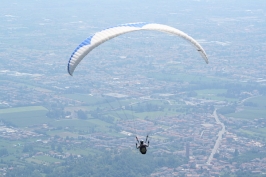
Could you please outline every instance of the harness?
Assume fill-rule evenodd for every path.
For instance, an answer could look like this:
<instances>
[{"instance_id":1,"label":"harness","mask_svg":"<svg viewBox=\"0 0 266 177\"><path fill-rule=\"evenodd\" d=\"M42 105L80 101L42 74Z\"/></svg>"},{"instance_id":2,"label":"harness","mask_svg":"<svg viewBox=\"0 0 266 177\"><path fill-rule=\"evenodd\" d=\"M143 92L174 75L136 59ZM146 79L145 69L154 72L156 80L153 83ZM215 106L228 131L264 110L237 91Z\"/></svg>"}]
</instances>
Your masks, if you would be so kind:
<instances>
[{"instance_id":1,"label":"harness","mask_svg":"<svg viewBox=\"0 0 266 177\"><path fill-rule=\"evenodd\" d=\"M147 150L145 145L143 145L139 147L139 149L142 154L146 154Z\"/></svg>"}]
</instances>

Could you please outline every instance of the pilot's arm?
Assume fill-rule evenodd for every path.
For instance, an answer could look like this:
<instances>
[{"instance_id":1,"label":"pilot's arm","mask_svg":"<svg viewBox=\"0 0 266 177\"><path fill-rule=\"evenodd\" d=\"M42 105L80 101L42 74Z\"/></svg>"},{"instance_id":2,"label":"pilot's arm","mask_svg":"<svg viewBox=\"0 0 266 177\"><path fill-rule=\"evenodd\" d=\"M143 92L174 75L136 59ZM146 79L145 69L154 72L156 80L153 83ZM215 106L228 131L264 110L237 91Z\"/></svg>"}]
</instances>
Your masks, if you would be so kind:
<instances>
[{"instance_id":1,"label":"pilot's arm","mask_svg":"<svg viewBox=\"0 0 266 177\"><path fill-rule=\"evenodd\" d=\"M139 149L138 145L137 147L137 142L136 144L136 149Z\"/></svg>"},{"instance_id":2,"label":"pilot's arm","mask_svg":"<svg viewBox=\"0 0 266 177\"><path fill-rule=\"evenodd\" d=\"M139 141L136 135L136 139L139 144Z\"/></svg>"},{"instance_id":3,"label":"pilot's arm","mask_svg":"<svg viewBox=\"0 0 266 177\"><path fill-rule=\"evenodd\" d=\"M148 147L149 147L149 142L148 140L148 145L145 146Z\"/></svg>"}]
</instances>

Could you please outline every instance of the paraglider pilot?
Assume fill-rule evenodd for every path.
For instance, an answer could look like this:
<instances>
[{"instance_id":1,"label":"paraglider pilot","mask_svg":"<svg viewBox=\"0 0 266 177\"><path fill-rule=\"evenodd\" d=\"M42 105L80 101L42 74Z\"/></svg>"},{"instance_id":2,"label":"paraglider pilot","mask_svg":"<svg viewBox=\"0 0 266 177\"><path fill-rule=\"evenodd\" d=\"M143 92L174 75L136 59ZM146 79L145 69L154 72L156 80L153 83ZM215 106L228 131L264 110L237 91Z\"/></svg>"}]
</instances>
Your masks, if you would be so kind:
<instances>
[{"instance_id":1,"label":"paraglider pilot","mask_svg":"<svg viewBox=\"0 0 266 177\"><path fill-rule=\"evenodd\" d=\"M146 143L148 139L148 135L147 134L145 144L143 140L141 140L139 141L136 135L137 144L136 142L136 148L140 150L139 151L143 154L146 154L147 150L147 147L149 147L149 140L147 145Z\"/></svg>"}]
</instances>

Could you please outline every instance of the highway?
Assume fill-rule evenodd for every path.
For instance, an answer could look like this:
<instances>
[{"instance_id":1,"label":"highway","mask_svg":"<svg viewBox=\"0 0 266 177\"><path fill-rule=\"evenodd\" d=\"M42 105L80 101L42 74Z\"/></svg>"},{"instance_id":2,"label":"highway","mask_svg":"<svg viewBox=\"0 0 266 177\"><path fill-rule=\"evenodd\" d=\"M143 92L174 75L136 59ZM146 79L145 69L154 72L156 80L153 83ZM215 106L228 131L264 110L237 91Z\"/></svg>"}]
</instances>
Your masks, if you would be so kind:
<instances>
[{"instance_id":1,"label":"highway","mask_svg":"<svg viewBox=\"0 0 266 177\"><path fill-rule=\"evenodd\" d=\"M210 163L211 165L211 162L215 153L216 153L218 149L222 139L222 136L225 132L225 127L223 123L221 122L220 121L216 111L218 109L215 109L213 113L215 119L217 124L220 124L222 126L222 130L220 130L217 136L218 136L218 137L215 144L209 157L206 163L209 165Z\"/></svg>"}]
</instances>

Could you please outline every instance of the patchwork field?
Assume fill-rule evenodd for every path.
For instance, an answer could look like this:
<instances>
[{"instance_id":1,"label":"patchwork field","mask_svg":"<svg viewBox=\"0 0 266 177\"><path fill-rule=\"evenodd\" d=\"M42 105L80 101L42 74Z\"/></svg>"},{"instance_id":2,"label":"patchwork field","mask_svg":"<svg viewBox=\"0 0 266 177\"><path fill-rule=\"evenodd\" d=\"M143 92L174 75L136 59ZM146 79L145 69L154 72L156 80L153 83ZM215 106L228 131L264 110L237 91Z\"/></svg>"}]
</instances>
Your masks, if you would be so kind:
<instances>
[{"instance_id":1,"label":"patchwork field","mask_svg":"<svg viewBox=\"0 0 266 177\"><path fill-rule=\"evenodd\" d=\"M4 121L14 126L20 127L24 127L42 124L51 122L53 120L46 117L46 113L49 111L47 109L41 106L29 106L27 107L21 107L4 109L0 109L0 120Z\"/></svg>"},{"instance_id":2,"label":"patchwork field","mask_svg":"<svg viewBox=\"0 0 266 177\"><path fill-rule=\"evenodd\" d=\"M198 90L196 91L197 95L197 98L201 98L213 100L222 101L226 101L230 102L239 101L239 99L231 98L227 98L223 96L220 95L227 93L226 92L228 91L225 89L206 89L202 90Z\"/></svg>"},{"instance_id":3,"label":"patchwork field","mask_svg":"<svg viewBox=\"0 0 266 177\"><path fill-rule=\"evenodd\" d=\"M266 96L257 96L259 97L250 98L252 99L248 99L244 102L248 102L254 105L255 106L244 106L240 108L242 109L238 112L230 114L225 115L227 116L236 118L247 119L253 119L262 118L266 118Z\"/></svg>"}]
</instances>

